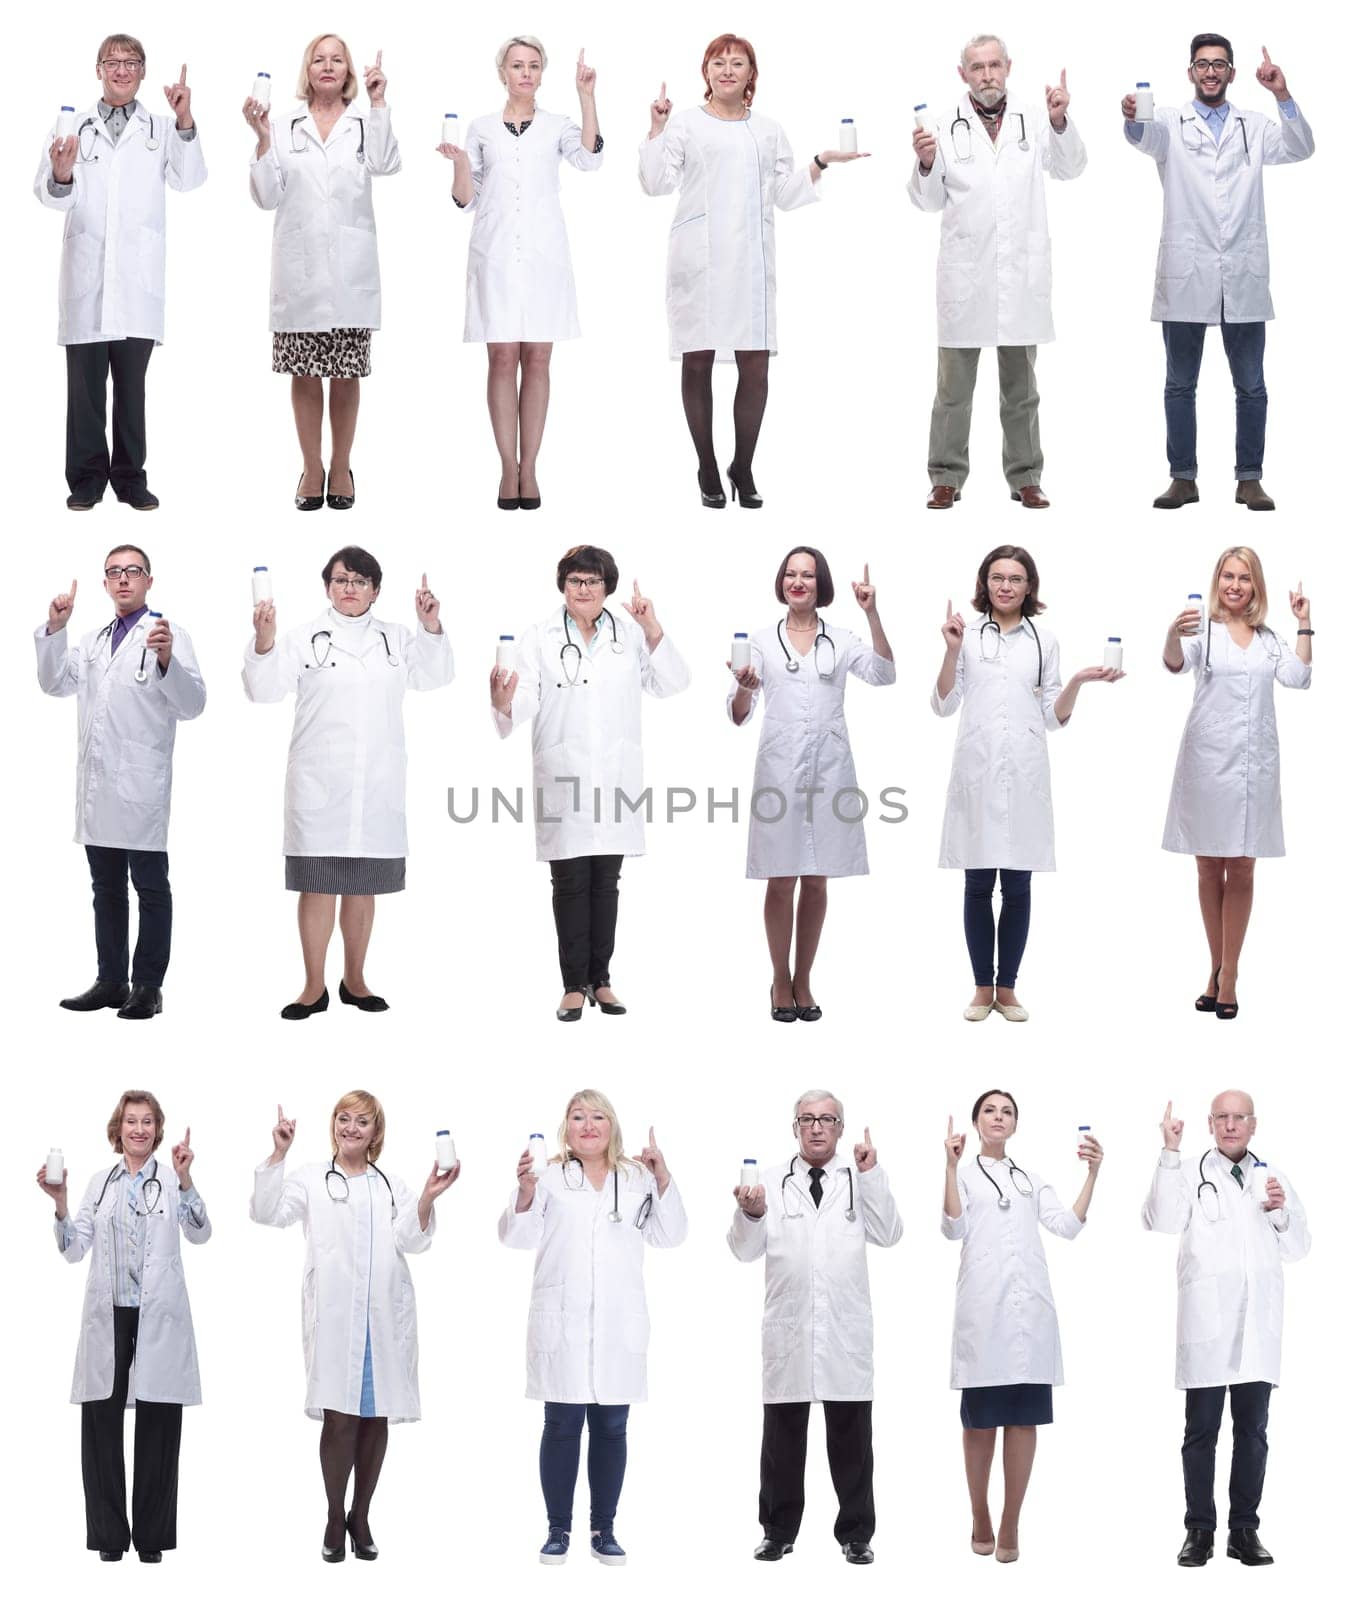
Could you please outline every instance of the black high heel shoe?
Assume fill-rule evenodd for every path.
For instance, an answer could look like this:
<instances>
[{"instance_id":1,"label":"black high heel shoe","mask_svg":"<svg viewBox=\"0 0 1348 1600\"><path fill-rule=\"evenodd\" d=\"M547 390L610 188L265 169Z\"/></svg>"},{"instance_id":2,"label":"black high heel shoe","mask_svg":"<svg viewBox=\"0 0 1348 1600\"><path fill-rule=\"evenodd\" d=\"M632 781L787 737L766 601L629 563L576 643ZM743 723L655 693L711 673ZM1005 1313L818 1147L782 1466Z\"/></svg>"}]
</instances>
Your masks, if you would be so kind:
<instances>
[{"instance_id":1,"label":"black high heel shoe","mask_svg":"<svg viewBox=\"0 0 1348 1600\"><path fill-rule=\"evenodd\" d=\"M763 504L762 498L756 491L751 474L747 474L747 482L742 480L736 473L735 465L732 463L727 469L726 475L731 483L731 500L737 499L743 509L760 509Z\"/></svg>"},{"instance_id":2,"label":"black high heel shoe","mask_svg":"<svg viewBox=\"0 0 1348 1600\"><path fill-rule=\"evenodd\" d=\"M350 495L330 493L326 494L326 503L328 508L336 510L349 510L354 506L355 498L354 471L351 475L352 488Z\"/></svg>"},{"instance_id":3,"label":"black high heel shoe","mask_svg":"<svg viewBox=\"0 0 1348 1600\"><path fill-rule=\"evenodd\" d=\"M368 1544L362 1545L357 1540L351 1526L351 1518L349 1514L345 1523L346 1530L350 1540L351 1552L357 1560L370 1561L377 1559L379 1553L378 1548L372 1541Z\"/></svg>"},{"instance_id":4,"label":"black high heel shoe","mask_svg":"<svg viewBox=\"0 0 1348 1600\"><path fill-rule=\"evenodd\" d=\"M1235 1018L1239 1010L1239 1004L1235 1002L1222 1002L1217 999L1214 1003L1215 1016L1219 1020L1231 1020Z\"/></svg>"},{"instance_id":5,"label":"black high heel shoe","mask_svg":"<svg viewBox=\"0 0 1348 1600\"><path fill-rule=\"evenodd\" d=\"M303 494L300 490L304 476L303 471L298 483L294 501L295 508L302 512L313 512L323 508L325 501L325 492L327 482L326 471L323 476L323 485L317 496Z\"/></svg>"},{"instance_id":6,"label":"black high heel shoe","mask_svg":"<svg viewBox=\"0 0 1348 1600\"><path fill-rule=\"evenodd\" d=\"M335 1546L330 1546L326 1543L327 1533L327 1527L325 1527L324 1542L321 1548L322 1560L326 1563L334 1564L344 1561L346 1552L339 1533L338 1541Z\"/></svg>"},{"instance_id":7,"label":"black high heel shoe","mask_svg":"<svg viewBox=\"0 0 1348 1600\"><path fill-rule=\"evenodd\" d=\"M521 494L518 499L518 508L523 511L535 511L541 507L541 494L530 496Z\"/></svg>"},{"instance_id":8,"label":"black high heel shoe","mask_svg":"<svg viewBox=\"0 0 1348 1600\"><path fill-rule=\"evenodd\" d=\"M1204 994L1199 996L1194 1002L1195 1010L1199 1012L1209 1013L1215 1011L1217 1006L1216 993L1220 970L1220 966L1214 971L1211 982L1214 991L1212 995Z\"/></svg>"},{"instance_id":9,"label":"black high heel shoe","mask_svg":"<svg viewBox=\"0 0 1348 1600\"><path fill-rule=\"evenodd\" d=\"M518 491L518 482L517 491L513 496L503 496L498 493L496 504L499 509L505 511L515 511L521 509L521 497Z\"/></svg>"},{"instance_id":10,"label":"black high heel shoe","mask_svg":"<svg viewBox=\"0 0 1348 1600\"><path fill-rule=\"evenodd\" d=\"M596 987L608 985L589 985L582 991L592 1006L597 1005L601 1013L611 1015L624 1015L628 1012L626 1006L613 1002L603 1002L598 1000L595 991Z\"/></svg>"},{"instance_id":11,"label":"black high heel shoe","mask_svg":"<svg viewBox=\"0 0 1348 1600\"><path fill-rule=\"evenodd\" d=\"M597 1004L591 990L587 987L582 987L579 991L582 995L582 1004L577 1007L558 1007L555 1013L557 1020L563 1022L574 1022L581 1018L586 1000L592 1005Z\"/></svg>"},{"instance_id":12,"label":"black high heel shoe","mask_svg":"<svg viewBox=\"0 0 1348 1600\"><path fill-rule=\"evenodd\" d=\"M383 1012L389 1009L387 1001L380 996L374 995L358 996L351 992L342 978L339 982L339 999L343 1004L355 1006L365 1012Z\"/></svg>"},{"instance_id":13,"label":"black high heel shoe","mask_svg":"<svg viewBox=\"0 0 1348 1600\"><path fill-rule=\"evenodd\" d=\"M799 1017L799 1010L794 1004L786 1007L777 1007L773 1001L773 993L772 986L770 986L770 1003L771 1017L773 1021L784 1023L795 1023Z\"/></svg>"},{"instance_id":14,"label":"black high heel shoe","mask_svg":"<svg viewBox=\"0 0 1348 1600\"><path fill-rule=\"evenodd\" d=\"M697 480L703 508L724 509L727 503L725 493L718 480L716 490L710 494L703 486L703 476L700 468L697 474Z\"/></svg>"},{"instance_id":15,"label":"black high heel shoe","mask_svg":"<svg viewBox=\"0 0 1348 1600\"><path fill-rule=\"evenodd\" d=\"M280 1015L284 1020L304 1020L312 1015L326 1011L329 1004L329 995L325 986L318 1000L310 1004L299 1002L293 1002L282 1008Z\"/></svg>"}]
</instances>

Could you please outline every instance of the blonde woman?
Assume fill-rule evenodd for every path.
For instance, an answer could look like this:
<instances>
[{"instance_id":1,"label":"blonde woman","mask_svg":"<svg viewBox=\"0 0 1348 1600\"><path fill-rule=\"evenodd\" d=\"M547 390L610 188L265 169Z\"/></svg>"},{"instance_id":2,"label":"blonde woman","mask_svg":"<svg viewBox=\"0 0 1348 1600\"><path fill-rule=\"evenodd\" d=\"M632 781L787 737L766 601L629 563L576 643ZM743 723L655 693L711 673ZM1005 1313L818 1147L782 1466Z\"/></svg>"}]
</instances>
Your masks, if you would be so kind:
<instances>
[{"instance_id":1,"label":"blonde woman","mask_svg":"<svg viewBox=\"0 0 1348 1600\"><path fill-rule=\"evenodd\" d=\"M539 1561L557 1565L567 1560L582 1427L589 1425L590 1551L604 1565L623 1565L627 1555L614 1536L614 1521L626 1467L626 1423L630 1404L646 1400L646 1353L649 1331L643 1284L644 1246L672 1247L684 1242L688 1225L679 1193L651 1127L647 1144L635 1160L625 1157L621 1130L612 1103L598 1090L584 1089L571 1096L558 1135L559 1153L539 1172L527 1147L517 1163L516 1186L499 1223L499 1237L506 1246L536 1252L527 1341L527 1397L546 1404L539 1468L550 1527Z\"/></svg>"},{"instance_id":2,"label":"blonde woman","mask_svg":"<svg viewBox=\"0 0 1348 1600\"><path fill-rule=\"evenodd\" d=\"M1261 563L1252 548L1241 546L1224 550L1214 569L1204 611L1187 606L1169 626L1162 657L1169 673L1194 673L1194 698L1179 750L1161 848L1197 857L1200 908L1209 951L1210 979L1195 1002L1195 1009L1229 1021L1239 1013L1236 993L1240 956L1251 911L1256 858L1284 856L1274 684L1305 690L1311 682L1312 638L1310 603L1299 586L1287 596L1296 627L1294 647L1267 625L1269 598Z\"/></svg>"},{"instance_id":3,"label":"blonde woman","mask_svg":"<svg viewBox=\"0 0 1348 1600\"><path fill-rule=\"evenodd\" d=\"M356 491L350 461L360 399L360 378L369 377L372 334L381 321L380 277L370 179L399 172L402 164L385 97L387 86L380 50L362 75L370 106L364 111L356 103L360 84L347 43L336 35L321 35L305 49L296 90L298 104L273 121L267 107L249 97L242 112L257 141L250 172L250 191L260 209L275 212L271 281L272 371L290 376L292 405L304 465L293 503L302 512L353 507ZM325 378L329 385L331 456L326 470L322 457Z\"/></svg>"},{"instance_id":4,"label":"blonde woman","mask_svg":"<svg viewBox=\"0 0 1348 1600\"><path fill-rule=\"evenodd\" d=\"M388 1423L417 1421L420 1414L415 1296L406 1257L429 1249L435 1228L434 1204L459 1176L458 1164L442 1175L433 1162L419 1198L396 1176L377 1166L385 1138L385 1114L378 1099L360 1089L339 1098L330 1117L331 1159L287 1173L285 1163L297 1129L278 1104L271 1156L256 1169L250 1214L255 1222L282 1228L301 1221L307 1239L303 1287L303 1338L307 1384L305 1414L323 1423L319 1458L328 1504L321 1558L331 1564L345 1559L344 1536L357 1560L373 1560L379 1554L369 1528L369 1512L387 1446ZM354 1472L354 1490L349 1512L345 1492Z\"/></svg>"}]
</instances>

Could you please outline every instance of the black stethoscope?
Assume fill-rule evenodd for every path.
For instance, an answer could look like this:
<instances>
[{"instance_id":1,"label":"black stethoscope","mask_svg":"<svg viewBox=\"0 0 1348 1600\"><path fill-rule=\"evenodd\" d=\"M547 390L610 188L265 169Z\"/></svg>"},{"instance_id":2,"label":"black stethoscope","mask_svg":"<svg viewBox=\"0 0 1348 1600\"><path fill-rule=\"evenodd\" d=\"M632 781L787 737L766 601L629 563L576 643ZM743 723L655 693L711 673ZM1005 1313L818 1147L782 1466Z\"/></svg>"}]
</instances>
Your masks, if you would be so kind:
<instances>
[{"instance_id":1,"label":"black stethoscope","mask_svg":"<svg viewBox=\"0 0 1348 1600\"><path fill-rule=\"evenodd\" d=\"M305 142L297 143L295 131L298 126L305 121L309 113L292 119L290 125L290 151L294 156L306 153L308 149L307 135ZM353 120L357 122L359 129L359 139L356 160L363 164L365 160L365 123L363 117L354 115Z\"/></svg>"},{"instance_id":2,"label":"black stethoscope","mask_svg":"<svg viewBox=\"0 0 1348 1600\"><path fill-rule=\"evenodd\" d=\"M997 660L1001 652L1003 636L1000 624L994 618L990 618L981 625L979 632L980 659L985 662ZM1041 693L1043 684L1043 654L1041 641L1033 622L1022 614L1021 622L1029 631L1035 640L1037 655L1037 672L1034 693ZM996 645L992 656L988 656L985 649L985 633L989 627L994 630Z\"/></svg>"},{"instance_id":3,"label":"black stethoscope","mask_svg":"<svg viewBox=\"0 0 1348 1600\"><path fill-rule=\"evenodd\" d=\"M149 675L145 665L149 651L148 645L143 643L140 664L133 674L134 681L138 684L146 684ZM102 629L97 636L96 643L106 637L111 647L111 638L119 618L115 618ZM163 618L161 613L146 610L146 616L151 620L146 629L147 635L154 622ZM135 631L140 625L139 620L128 633Z\"/></svg>"},{"instance_id":4,"label":"black stethoscope","mask_svg":"<svg viewBox=\"0 0 1348 1600\"><path fill-rule=\"evenodd\" d=\"M1023 1170L1019 1168L1011 1157L1006 1156L1011 1184L1018 1194L1026 1198L1033 1198L1034 1192L1033 1182ZM1001 1211L1010 1211L1012 1202L1010 1198L1003 1190L998 1182L983 1164L981 1153L974 1157L979 1169L996 1190L998 1195L997 1206Z\"/></svg>"},{"instance_id":5,"label":"black stethoscope","mask_svg":"<svg viewBox=\"0 0 1348 1600\"><path fill-rule=\"evenodd\" d=\"M1267 658L1276 665L1281 660L1281 648L1276 634L1260 625L1254 630L1260 640ZM1211 672L1211 632L1213 619L1210 615L1207 620L1204 665L1205 672ZM1271 638L1273 642L1272 649L1269 644Z\"/></svg>"},{"instance_id":6,"label":"black stethoscope","mask_svg":"<svg viewBox=\"0 0 1348 1600\"><path fill-rule=\"evenodd\" d=\"M1207 142L1202 129L1197 126L1199 119L1197 115L1186 118L1182 113L1179 118L1182 142L1191 153L1201 153ZM1245 165L1250 165L1250 150L1246 126L1246 120L1243 115L1235 114L1235 120L1239 125L1242 141ZM1185 130L1187 124L1194 124L1198 142L1191 143ZM1212 143L1214 151L1220 147L1215 139Z\"/></svg>"},{"instance_id":7,"label":"black stethoscope","mask_svg":"<svg viewBox=\"0 0 1348 1600\"><path fill-rule=\"evenodd\" d=\"M96 162L100 159L97 153L97 122L95 116L88 116L81 125L77 133L78 151L78 160L83 163ZM145 149L150 152L158 151L159 142L155 135L154 115L147 113L150 124L150 131L145 141ZM84 141L84 134L87 129L93 129L92 141L87 152Z\"/></svg>"},{"instance_id":8,"label":"black stethoscope","mask_svg":"<svg viewBox=\"0 0 1348 1600\"><path fill-rule=\"evenodd\" d=\"M972 124L964 115L962 105L958 105L950 127L950 135L956 161L960 163L967 163L973 160ZM1020 128L1020 137L1017 143L1017 148L1023 152L1030 150L1024 114L1020 112L1007 112L1006 116L1018 118ZM962 126L964 141L964 154L960 153L956 130Z\"/></svg>"},{"instance_id":9,"label":"black stethoscope","mask_svg":"<svg viewBox=\"0 0 1348 1600\"><path fill-rule=\"evenodd\" d=\"M794 1168L800 1157L794 1154L782 1182L781 1194L783 1215L787 1220L797 1220L809 1214L799 1198L799 1190L793 1182ZM845 1221L856 1222L857 1214L855 1209L853 1173L849 1166L840 1170L846 1174L849 1192L848 1205L844 1213ZM793 1212L788 1208L786 1198L789 1184L798 1197L798 1209Z\"/></svg>"},{"instance_id":10,"label":"black stethoscope","mask_svg":"<svg viewBox=\"0 0 1348 1600\"><path fill-rule=\"evenodd\" d=\"M570 612L564 608L563 615L565 641L560 652L560 661L565 683L557 682L557 687L573 687L587 683L589 679L581 677L584 658L580 645L570 638L571 626ZM608 608L603 607L599 616L598 625L601 632L603 619L608 618L611 631L610 651L613 655L622 656L625 647L617 631L616 620Z\"/></svg>"},{"instance_id":11,"label":"black stethoscope","mask_svg":"<svg viewBox=\"0 0 1348 1600\"><path fill-rule=\"evenodd\" d=\"M578 1157L572 1156L564 1159L562 1163L562 1175L565 1187L575 1193L587 1186L583 1165ZM613 1203L607 1217L610 1223L619 1224L624 1220L620 1205L619 1174L616 1166L612 1173ZM653 1208L653 1196L648 1190L642 1200L634 1220L636 1228L641 1232L645 1229ZM573 1183L570 1175L573 1165L578 1171L577 1181Z\"/></svg>"},{"instance_id":12,"label":"black stethoscope","mask_svg":"<svg viewBox=\"0 0 1348 1600\"><path fill-rule=\"evenodd\" d=\"M140 1198L145 1204L145 1210L141 1210L138 1202L135 1207L137 1216L144 1217L160 1212L160 1204L163 1192L163 1185L157 1177L157 1158L152 1158L151 1165L153 1169L150 1175L143 1180ZM105 1179L94 1209L96 1213L100 1208L110 1184L124 1168L120 1167L113 1167Z\"/></svg>"},{"instance_id":13,"label":"black stethoscope","mask_svg":"<svg viewBox=\"0 0 1348 1600\"><path fill-rule=\"evenodd\" d=\"M337 663L331 659L333 644L333 635L331 630L324 629L311 634L311 652L315 658L313 663L305 663L305 670L310 670L313 665L320 669L327 667L336 667ZM378 631L383 642L386 654L386 665L397 668L399 662L397 654L392 650L385 631L381 628ZM324 641L323 654L319 657L318 640Z\"/></svg>"},{"instance_id":14,"label":"black stethoscope","mask_svg":"<svg viewBox=\"0 0 1348 1600\"><path fill-rule=\"evenodd\" d=\"M340 1203L348 1203L350 1198L350 1184L346 1174L337 1165L335 1153L325 1176L325 1185L330 1200ZM395 1220L397 1213L396 1206L389 1178L370 1160L367 1166L383 1180L389 1193L391 1209ZM338 1187L334 1188L334 1178Z\"/></svg>"},{"instance_id":15,"label":"black stethoscope","mask_svg":"<svg viewBox=\"0 0 1348 1600\"><path fill-rule=\"evenodd\" d=\"M817 629L812 648L817 674L822 679L830 679L836 669L836 646L827 632L826 626L822 617L816 617ZM797 653L791 650L783 636L783 621L779 619L777 626L777 635L786 660L786 671L794 675L800 671L800 659ZM830 666L826 672L820 663L819 650L821 642L828 645L830 652Z\"/></svg>"},{"instance_id":16,"label":"black stethoscope","mask_svg":"<svg viewBox=\"0 0 1348 1600\"><path fill-rule=\"evenodd\" d=\"M1208 1156L1215 1153L1209 1148L1200 1159L1198 1170L1199 1182L1197 1192L1199 1206L1206 1220L1213 1222L1222 1220L1223 1216L1219 1192L1216 1183L1205 1176L1205 1164ZM1209 1210L1205 1198L1205 1190L1210 1191L1215 1213ZM1250 1149L1246 1151L1255 1167L1263 1165Z\"/></svg>"}]
</instances>

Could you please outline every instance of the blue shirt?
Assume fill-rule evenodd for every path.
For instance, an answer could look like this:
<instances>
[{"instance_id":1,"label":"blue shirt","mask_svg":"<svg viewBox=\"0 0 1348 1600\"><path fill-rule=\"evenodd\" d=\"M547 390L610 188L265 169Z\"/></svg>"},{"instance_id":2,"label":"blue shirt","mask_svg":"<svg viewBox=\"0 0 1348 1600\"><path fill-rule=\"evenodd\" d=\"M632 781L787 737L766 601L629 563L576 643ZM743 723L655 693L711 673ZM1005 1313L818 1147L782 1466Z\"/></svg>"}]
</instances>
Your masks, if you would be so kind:
<instances>
[{"instance_id":1,"label":"blue shirt","mask_svg":"<svg viewBox=\"0 0 1348 1600\"><path fill-rule=\"evenodd\" d=\"M108 1179L104 1201L110 1204L112 1267L112 1296L114 1307L140 1307L144 1268L146 1203L145 1187L147 1179L158 1181L158 1158L148 1162L135 1176L129 1175L124 1158ZM194 1186L179 1192L177 1214L178 1225L200 1227L206 1222L204 1204ZM58 1222L57 1247L64 1252L75 1237L73 1219L68 1215ZM152 1187L150 1194L156 1214L162 1211L162 1187L157 1198Z\"/></svg>"},{"instance_id":2,"label":"blue shirt","mask_svg":"<svg viewBox=\"0 0 1348 1600\"><path fill-rule=\"evenodd\" d=\"M1191 103L1215 142L1219 142L1231 108L1228 102L1213 106L1196 99ZM1125 122L1125 134L1134 143L1141 143L1146 124L1134 120ZM1280 116L1287 120L1297 120L1298 114L1295 102L1290 99L1277 102Z\"/></svg>"}]
</instances>

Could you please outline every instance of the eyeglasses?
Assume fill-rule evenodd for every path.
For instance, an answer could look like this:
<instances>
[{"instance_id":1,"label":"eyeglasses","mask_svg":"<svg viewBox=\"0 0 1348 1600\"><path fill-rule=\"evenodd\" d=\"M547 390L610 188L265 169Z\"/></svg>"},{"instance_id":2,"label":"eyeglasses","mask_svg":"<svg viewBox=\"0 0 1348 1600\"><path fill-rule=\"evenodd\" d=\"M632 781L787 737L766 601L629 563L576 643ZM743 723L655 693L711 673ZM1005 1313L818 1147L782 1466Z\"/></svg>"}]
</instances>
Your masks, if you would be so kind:
<instances>
[{"instance_id":1,"label":"eyeglasses","mask_svg":"<svg viewBox=\"0 0 1348 1600\"><path fill-rule=\"evenodd\" d=\"M147 575L146 569L138 565L123 566L112 566L105 568L105 580L114 581L121 577L136 579Z\"/></svg>"},{"instance_id":2,"label":"eyeglasses","mask_svg":"<svg viewBox=\"0 0 1348 1600\"><path fill-rule=\"evenodd\" d=\"M828 1131L840 1124L841 1120L838 1116L829 1114L821 1115L801 1115L796 1118L796 1126L807 1128L818 1127Z\"/></svg>"},{"instance_id":3,"label":"eyeglasses","mask_svg":"<svg viewBox=\"0 0 1348 1600\"><path fill-rule=\"evenodd\" d=\"M1223 59L1207 59L1199 58L1191 62L1192 69L1200 73L1211 71L1222 73L1229 71L1232 63Z\"/></svg>"},{"instance_id":4,"label":"eyeglasses","mask_svg":"<svg viewBox=\"0 0 1348 1600\"><path fill-rule=\"evenodd\" d=\"M344 576L334 576L331 580L331 586L349 588L359 592L369 589L372 585L370 579L360 576Z\"/></svg>"},{"instance_id":5,"label":"eyeglasses","mask_svg":"<svg viewBox=\"0 0 1348 1600\"><path fill-rule=\"evenodd\" d=\"M1017 588L1024 587L1029 579L1023 575L1009 575L994 573L987 579L989 587L996 586Z\"/></svg>"},{"instance_id":6,"label":"eyeglasses","mask_svg":"<svg viewBox=\"0 0 1348 1600\"><path fill-rule=\"evenodd\" d=\"M133 57L129 58L104 58L97 64L105 71L114 73L120 71L137 72L143 69L145 62L139 58Z\"/></svg>"},{"instance_id":7,"label":"eyeglasses","mask_svg":"<svg viewBox=\"0 0 1348 1600\"><path fill-rule=\"evenodd\" d=\"M591 578L569 575L565 580L566 586L572 590L595 589L603 590L605 586L603 578Z\"/></svg>"},{"instance_id":8,"label":"eyeglasses","mask_svg":"<svg viewBox=\"0 0 1348 1600\"><path fill-rule=\"evenodd\" d=\"M1239 1127L1244 1127L1254 1122L1255 1118L1254 1113L1224 1113L1218 1114L1214 1113L1211 1118L1215 1124L1230 1124Z\"/></svg>"}]
</instances>

